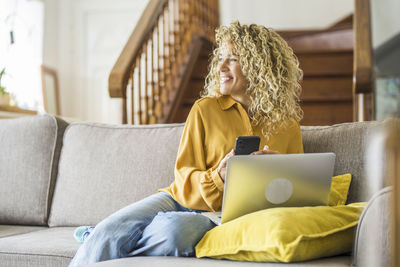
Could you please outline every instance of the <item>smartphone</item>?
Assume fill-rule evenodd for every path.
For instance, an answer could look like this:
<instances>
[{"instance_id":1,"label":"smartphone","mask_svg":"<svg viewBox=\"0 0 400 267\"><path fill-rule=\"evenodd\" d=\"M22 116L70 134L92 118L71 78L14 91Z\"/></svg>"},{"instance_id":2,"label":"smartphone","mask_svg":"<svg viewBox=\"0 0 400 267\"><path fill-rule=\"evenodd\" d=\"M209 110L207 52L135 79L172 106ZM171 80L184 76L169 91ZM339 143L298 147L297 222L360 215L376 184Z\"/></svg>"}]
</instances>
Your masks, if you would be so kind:
<instances>
[{"instance_id":1,"label":"smartphone","mask_svg":"<svg viewBox=\"0 0 400 267\"><path fill-rule=\"evenodd\" d=\"M236 138L235 149L235 155L247 155L255 151L259 150L260 141L260 137L258 136L240 136Z\"/></svg>"}]
</instances>

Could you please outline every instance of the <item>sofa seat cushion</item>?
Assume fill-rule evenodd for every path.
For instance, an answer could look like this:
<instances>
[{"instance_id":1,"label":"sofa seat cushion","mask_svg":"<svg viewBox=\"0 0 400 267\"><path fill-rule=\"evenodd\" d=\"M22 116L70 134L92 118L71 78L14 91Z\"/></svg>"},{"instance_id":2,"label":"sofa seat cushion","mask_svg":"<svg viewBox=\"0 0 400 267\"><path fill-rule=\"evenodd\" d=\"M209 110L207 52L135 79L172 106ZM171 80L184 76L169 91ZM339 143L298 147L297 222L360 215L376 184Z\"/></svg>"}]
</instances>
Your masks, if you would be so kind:
<instances>
[{"instance_id":1,"label":"sofa seat cushion","mask_svg":"<svg viewBox=\"0 0 400 267\"><path fill-rule=\"evenodd\" d=\"M212 266L219 267L254 267L258 266L271 267L281 267L286 265L279 263L266 263L244 262L240 262L225 260L206 259L202 259L179 257L130 257L132 258L127 258L109 261L106 261L94 264L87 265L86 267L129 267L133 266L148 267L160 266L167 267L208 267ZM349 267L351 264L351 256L336 256L338 257L333 257L298 263L293 263L289 265L292 267L304 267L308 266L315 267Z\"/></svg>"},{"instance_id":2,"label":"sofa seat cushion","mask_svg":"<svg viewBox=\"0 0 400 267\"><path fill-rule=\"evenodd\" d=\"M9 225L0 225L0 238L2 238L17 235L32 232L46 229L49 227L39 226L29 226Z\"/></svg>"},{"instance_id":3,"label":"sofa seat cushion","mask_svg":"<svg viewBox=\"0 0 400 267\"><path fill-rule=\"evenodd\" d=\"M67 266L76 252L80 245L73 238L74 227L66 227L64 228L47 228L47 229L23 234L0 238L0 266L47 266L52 267L63 266Z\"/></svg>"},{"instance_id":4,"label":"sofa seat cushion","mask_svg":"<svg viewBox=\"0 0 400 267\"><path fill-rule=\"evenodd\" d=\"M174 167L181 134L183 129L183 124L154 125L144 126L120 125L110 125L90 123L78 123L69 125L64 136L62 153L60 158L59 169L51 213L49 221L50 226L64 226L95 225L100 221L114 212L130 204L157 192L157 189L168 186L174 180Z\"/></svg>"},{"instance_id":5,"label":"sofa seat cushion","mask_svg":"<svg viewBox=\"0 0 400 267\"><path fill-rule=\"evenodd\" d=\"M62 136L67 123L50 115L41 115L14 119L9 119L1 120L0 128L0 224L46 225L48 217L54 184L57 173L58 158L60 153L62 143Z\"/></svg>"}]
</instances>

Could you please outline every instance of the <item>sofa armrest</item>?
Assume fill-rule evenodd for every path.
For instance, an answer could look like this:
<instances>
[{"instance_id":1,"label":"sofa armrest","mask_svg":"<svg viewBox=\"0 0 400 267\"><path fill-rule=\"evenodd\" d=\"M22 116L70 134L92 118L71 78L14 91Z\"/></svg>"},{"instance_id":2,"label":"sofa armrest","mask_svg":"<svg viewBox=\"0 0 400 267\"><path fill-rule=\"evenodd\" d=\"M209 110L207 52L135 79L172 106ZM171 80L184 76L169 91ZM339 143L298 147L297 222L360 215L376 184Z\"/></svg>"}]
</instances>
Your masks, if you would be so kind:
<instances>
[{"instance_id":1,"label":"sofa armrest","mask_svg":"<svg viewBox=\"0 0 400 267\"><path fill-rule=\"evenodd\" d=\"M392 211L391 207L392 203L392 187L385 187L373 195L371 199L366 206L360 218L359 224L356 231L353 262L352 266L391 266L392 242L392 227L391 223Z\"/></svg>"}]
</instances>

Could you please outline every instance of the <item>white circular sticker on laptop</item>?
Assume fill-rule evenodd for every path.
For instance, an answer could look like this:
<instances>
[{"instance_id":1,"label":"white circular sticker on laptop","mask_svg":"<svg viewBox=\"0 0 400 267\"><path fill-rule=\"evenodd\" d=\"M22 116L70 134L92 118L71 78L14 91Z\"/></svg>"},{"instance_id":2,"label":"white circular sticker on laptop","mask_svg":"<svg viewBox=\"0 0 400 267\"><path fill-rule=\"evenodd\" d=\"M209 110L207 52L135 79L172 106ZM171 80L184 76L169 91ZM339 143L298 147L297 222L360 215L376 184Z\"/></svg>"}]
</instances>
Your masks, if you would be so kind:
<instances>
[{"instance_id":1,"label":"white circular sticker on laptop","mask_svg":"<svg viewBox=\"0 0 400 267\"><path fill-rule=\"evenodd\" d=\"M273 204L281 204L287 201L291 196L293 192L293 186L291 182L288 179L284 178L277 178L273 180L267 185L265 192L265 196L268 201Z\"/></svg>"}]
</instances>

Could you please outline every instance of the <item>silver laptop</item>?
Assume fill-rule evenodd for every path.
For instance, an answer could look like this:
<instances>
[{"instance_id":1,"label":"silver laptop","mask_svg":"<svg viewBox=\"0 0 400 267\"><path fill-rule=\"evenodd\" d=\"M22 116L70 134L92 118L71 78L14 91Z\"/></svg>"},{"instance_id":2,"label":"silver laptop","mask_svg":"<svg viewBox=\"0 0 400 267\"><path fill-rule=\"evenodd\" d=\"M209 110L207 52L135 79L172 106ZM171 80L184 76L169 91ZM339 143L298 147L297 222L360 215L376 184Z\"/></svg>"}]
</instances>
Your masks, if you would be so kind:
<instances>
[{"instance_id":1,"label":"silver laptop","mask_svg":"<svg viewBox=\"0 0 400 267\"><path fill-rule=\"evenodd\" d=\"M223 199L222 212L208 212L202 213L218 225L229 221L249 213L264 209L276 207L291 207L308 206L327 205L334 168L335 158L335 153L308 153L304 154L255 155L234 156L228 160L227 171Z\"/></svg>"}]
</instances>

